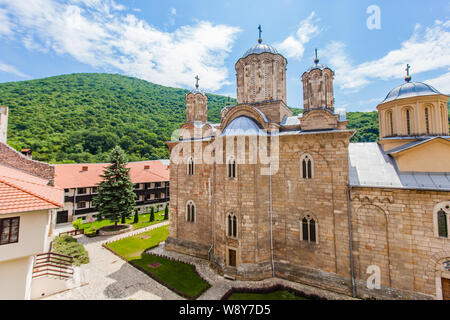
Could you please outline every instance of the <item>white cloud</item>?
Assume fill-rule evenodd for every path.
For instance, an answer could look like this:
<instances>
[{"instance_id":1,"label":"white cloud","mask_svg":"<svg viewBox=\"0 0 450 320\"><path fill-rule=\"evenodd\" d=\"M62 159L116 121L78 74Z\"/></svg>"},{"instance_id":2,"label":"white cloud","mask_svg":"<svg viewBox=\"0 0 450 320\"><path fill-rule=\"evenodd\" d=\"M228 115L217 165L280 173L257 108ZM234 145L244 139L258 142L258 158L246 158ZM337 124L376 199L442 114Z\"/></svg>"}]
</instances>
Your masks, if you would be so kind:
<instances>
[{"instance_id":1,"label":"white cloud","mask_svg":"<svg viewBox=\"0 0 450 320\"><path fill-rule=\"evenodd\" d=\"M423 28L417 24L411 37L402 43L400 48L391 51L381 58L357 64L352 62L346 53L346 47L344 43L335 41L329 44L326 49L324 55L331 66L335 69L336 73L335 83L342 89L348 89L352 91L356 91L372 82L375 79L388 80L404 77L406 64L410 64L413 78L415 74L438 69L450 66L450 20L445 22L440 21L436 21L432 27Z\"/></svg>"},{"instance_id":2,"label":"white cloud","mask_svg":"<svg viewBox=\"0 0 450 320\"><path fill-rule=\"evenodd\" d=\"M5 64L1 62L0 63L0 72L4 72L16 75L20 77L26 78L30 77L29 76L23 73L18 70L13 66Z\"/></svg>"},{"instance_id":3,"label":"white cloud","mask_svg":"<svg viewBox=\"0 0 450 320\"><path fill-rule=\"evenodd\" d=\"M293 58L299 60L302 58L305 50L305 44L309 42L312 38L318 35L321 31L317 25L319 19L315 17L315 12L312 12L305 20L300 21L297 31L289 36L281 42L274 45L288 58Z\"/></svg>"},{"instance_id":4,"label":"white cloud","mask_svg":"<svg viewBox=\"0 0 450 320\"><path fill-rule=\"evenodd\" d=\"M445 73L438 77L424 81L426 83L431 85L437 89L439 91L445 94L450 94L450 74L450 69L448 69L449 72Z\"/></svg>"},{"instance_id":5,"label":"white cloud","mask_svg":"<svg viewBox=\"0 0 450 320\"><path fill-rule=\"evenodd\" d=\"M239 32L240 28L224 25L214 25L207 21L200 21L193 25L182 26L172 32L164 32L128 12L126 8L110 0L68 0L58 3L53 0L0 0L0 8L5 8L12 17L11 22L17 30L16 34L28 49L52 50L61 55L67 54L79 61L104 70L118 70L126 74L164 85L175 86L192 87L194 82L193 78L197 73L202 80L200 85L205 89L214 91L229 83L227 70L224 63Z\"/></svg>"},{"instance_id":6,"label":"white cloud","mask_svg":"<svg viewBox=\"0 0 450 320\"><path fill-rule=\"evenodd\" d=\"M12 25L5 9L0 8L0 37L1 35L5 35L7 36L12 35Z\"/></svg>"}]
</instances>

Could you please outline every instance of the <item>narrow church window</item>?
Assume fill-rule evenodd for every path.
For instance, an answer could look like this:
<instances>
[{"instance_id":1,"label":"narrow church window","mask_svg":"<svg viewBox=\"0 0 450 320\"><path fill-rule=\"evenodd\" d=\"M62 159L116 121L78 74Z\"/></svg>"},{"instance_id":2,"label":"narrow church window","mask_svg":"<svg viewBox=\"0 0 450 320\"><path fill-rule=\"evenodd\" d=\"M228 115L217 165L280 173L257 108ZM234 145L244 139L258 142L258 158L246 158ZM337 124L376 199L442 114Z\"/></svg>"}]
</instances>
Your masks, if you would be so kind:
<instances>
[{"instance_id":1,"label":"narrow church window","mask_svg":"<svg viewBox=\"0 0 450 320\"><path fill-rule=\"evenodd\" d=\"M429 109L427 108L425 108L425 115L426 129L426 133L428 134L430 133L429 120Z\"/></svg>"},{"instance_id":2,"label":"narrow church window","mask_svg":"<svg viewBox=\"0 0 450 320\"><path fill-rule=\"evenodd\" d=\"M193 175L194 173L194 162L191 156L188 160L188 166L187 171L188 169L188 175Z\"/></svg>"},{"instance_id":3,"label":"narrow church window","mask_svg":"<svg viewBox=\"0 0 450 320\"><path fill-rule=\"evenodd\" d=\"M228 158L227 171L228 177L231 178L236 178L236 162L233 156L232 156Z\"/></svg>"},{"instance_id":4,"label":"narrow church window","mask_svg":"<svg viewBox=\"0 0 450 320\"><path fill-rule=\"evenodd\" d=\"M310 215L306 215L301 221L302 226L301 230L302 230L301 240L316 243L318 242L317 237L317 223L315 219L311 216Z\"/></svg>"},{"instance_id":5,"label":"narrow church window","mask_svg":"<svg viewBox=\"0 0 450 320\"><path fill-rule=\"evenodd\" d=\"M392 111L390 111L387 113L389 124L389 131L391 136L395 135L394 134L393 125L393 116Z\"/></svg>"},{"instance_id":6,"label":"narrow church window","mask_svg":"<svg viewBox=\"0 0 450 320\"><path fill-rule=\"evenodd\" d=\"M445 211L441 209L441 210L438 211L438 231L439 237L443 237L447 238L448 236L447 216L447 215Z\"/></svg>"},{"instance_id":7,"label":"narrow church window","mask_svg":"<svg viewBox=\"0 0 450 320\"><path fill-rule=\"evenodd\" d=\"M187 204L186 209L186 220L189 222L195 222L195 204L191 201L190 200Z\"/></svg>"},{"instance_id":8,"label":"narrow church window","mask_svg":"<svg viewBox=\"0 0 450 320\"><path fill-rule=\"evenodd\" d=\"M406 110L406 118L407 134L408 136L411 135L410 120L410 111L408 110Z\"/></svg>"},{"instance_id":9,"label":"narrow church window","mask_svg":"<svg viewBox=\"0 0 450 320\"><path fill-rule=\"evenodd\" d=\"M313 165L312 158L308 155L304 155L301 159L301 169L302 173L301 174L303 179L312 179L313 175Z\"/></svg>"},{"instance_id":10,"label":"narrow church window","mask_svg":"<svg viewBox=\"0 0 450 320\"><path fill-rule=\"evenodd\" d=\"M228 237L231 237L236 238L237 236L237 218L233 213L232 215L231 213L227 215L227 222L228 228L227 233Z\"/></svg>"}]
</instances>

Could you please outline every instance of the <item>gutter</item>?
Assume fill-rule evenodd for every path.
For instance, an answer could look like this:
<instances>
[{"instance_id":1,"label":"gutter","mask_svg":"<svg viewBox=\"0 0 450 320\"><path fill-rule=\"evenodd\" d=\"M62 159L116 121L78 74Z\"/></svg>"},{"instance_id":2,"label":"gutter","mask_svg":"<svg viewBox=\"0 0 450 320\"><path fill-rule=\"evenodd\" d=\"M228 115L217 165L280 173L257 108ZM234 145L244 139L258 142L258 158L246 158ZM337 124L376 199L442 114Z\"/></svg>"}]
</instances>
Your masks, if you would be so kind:
<instances>
[{"instance_id":1,"label":"gutter","mask_svg":"<svg viewBox=\"0 0 450 320\"><path fill-rule=\"evenodd\" d=\"M352 297L356 297L356 289L354 271L353 250L353 243L352 245L353 239L352 233L351 212L351 208L350 195L352 186L348 183L347 192L347 207L348 219L349 239L350 260L351 274L352 293Z\"/></svg>"},{"instance_id":2,"label":"gutter","mask_svg":"<svg viewBox=\"0 0 450 320\"><path fill-rule=\"evenodd\" d=\"M270 221L270 240L271 256L272 276L273 278L275 275L274 265L273 248L273 240L272 223L273 225L272 218L273 214L272 209L272 159L270 159L269 174L269 201Z\"/></svg>"},{"instance_id":3,"label":"gutter","mask_svg":"<svg viewBox=\"0 0 450 320\"><path fill-rule=\"evenodd\" d=\"M211 253L214 248L215 232L214 216L215 208L215 164L213 164L212 176L213 180L212 187L213 190L211 190L211 178L209 181L209 199L211 211L211 213L212 239L211 246L208 251L208 259L210 262L212 257Z\"/></svg>"}]
</instances>

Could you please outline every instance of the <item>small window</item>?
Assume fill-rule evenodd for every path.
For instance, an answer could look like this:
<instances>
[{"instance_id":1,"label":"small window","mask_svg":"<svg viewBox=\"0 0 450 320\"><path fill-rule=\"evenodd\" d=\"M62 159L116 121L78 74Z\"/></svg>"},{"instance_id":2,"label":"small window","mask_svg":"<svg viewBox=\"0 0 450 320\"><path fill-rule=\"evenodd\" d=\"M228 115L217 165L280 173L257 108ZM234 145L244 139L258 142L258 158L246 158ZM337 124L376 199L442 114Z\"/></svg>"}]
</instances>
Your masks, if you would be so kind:
<instances>
[{"instance_id":1,"label":"small window","mask_svg":"<svg viewBox=\"0 0 450 320\"><path fill-rule=\"evenodd\" d=\"M438 216L438 233L439 237L443 237L447 238L448 236L447 214L443 209L442 211L442 209L437 212Z\"/></svg>"},{"instance_id":2,"label":"small window","mask_svg":"<svg viewBox=\"0 0 450 320\"><path fill-rule=\"evenodd\" d=\"M230 156L227 162L227 174L229 178L236 178L236 162L233 156Z\"/></svg>"},{"instance_id":3,"label":"small window","mask_svg":"<svg viewBox=\"0 0 450 320\"><path fill-rule=\"evenodd\" d=\"M426 133L428 134L430 133L429 118L429 109L427 108L425 108L425 117L426 129Z\"/></svg>"},{"instance_id":4,"label":"small window","mask_svg":"<svg viewBox=\"0 0 450 320\"><path fill-rule=\"evenodd\" d=\"M304 179L312 179L313 177L313 161L311 156L309 155L303 155L301 158L301 177Z\"/></svg>"},{"instance_id":5,"label":"small window","mask_svg":"<svg viewBox=\"0 0 450 320\"><path fill-rule=\"evenodd\" d=\"M306 215L301 221L301 240L314 243L318 243L317 232L317 221L310 215Z\"/></svg>"},{"instance_id":6,"label":"small window","mask_svg":"<svg viewBox=\"0 0 450 320\"><path fill-rule=\"evenodd\" d=\"M77 205L77 209L81 209L86 208L87 205L85 201L80 201L82 202L78 202Z\"/></svg>"},{"instance_id":7,"label":"small window","mask_svg":"<svg viewBox=\"0 0 450 320\"><path fill-rule=\"evenodd\" d=\"M228 214L227 217L227 233L228 237L237 238L237 217L233 214Z\"/></svg>"},{"instance_id":8,"label":"small window","mask_svg":"<svg viewBox=\"0 0 450 320\"><path fill-rule=\"evenodd\" d=\"M134 185L134 189L137 190L141 189L140 188L140 184L138 183Z\"/></svg>"},{"instance_id":9,"label":"small window","mask_svg":"<svg viewBox=\"0 0 450 320\"><path fill-rule=\"evenodd\" d=\"M190 200L187 204L186 209L186 220L189 222L195 222L195 213L196 215L195 208L195 204L191 201Z\"/></svg>"},{"instance_id":10,"label":"small window","mask_svg":"<svg viewBox=\"0 0 450 320\"><path fill-rule=\"evenodd\" d=\"M92 194L97 194L98 192L98 187L92 187Z\"/></svg>"},{"instance_id":11,"label":"small window","mask_svg":"<svg viewBox=\"0 0 450 320\"><path fill-rule=\"evenodd\" d=\"M406 110L406 120L407 134L408 136L411 135L411 129L410 114L410 110Z\"/></svg>"},{"instance_id":12,"label":"small window","mask_svg":"<svg viewBox=\"0 0 450 320\"><path fill-rule=\"evenodd\" d=\"M77 190L77 194L82 195L87 193L87 189L85 188L78 188Z\"/></svg>"},{"instance_id":13,"label":"small window","mask_svg":"<svg viewBox=\"0 0 450 320\"><path fill-rule=\"evenodd\" d=\"M8 218L0 219L0 245L8 244L12 243L16 243L18 242L19 234L19 225L20 217L15 217L13 218Z\"/></svg>"},{"instance_id":14,"label":"small window","mask_svg":"<svg viewBox=\"0 0 450 320\"><path fill-rule=\"evenodd\" d=\"M191 156L188 160L187 173L189 175L193 175L194 173L194 161Z\"/></svg>"}]
</instances>

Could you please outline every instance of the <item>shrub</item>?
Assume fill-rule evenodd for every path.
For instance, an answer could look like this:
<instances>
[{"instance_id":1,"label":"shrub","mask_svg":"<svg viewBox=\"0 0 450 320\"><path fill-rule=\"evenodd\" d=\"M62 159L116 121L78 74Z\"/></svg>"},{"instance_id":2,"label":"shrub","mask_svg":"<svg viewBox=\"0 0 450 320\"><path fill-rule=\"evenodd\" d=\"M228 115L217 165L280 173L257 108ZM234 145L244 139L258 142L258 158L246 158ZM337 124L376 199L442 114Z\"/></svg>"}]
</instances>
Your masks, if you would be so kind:
<instances>
[{"instance_id":1,"label":"shrub","mask_svg":"<svg viewBox=\"0 0 450 320\"><path fill-rule=\"evenodd\" d=\"M150 220L148 221L153 222L155 220L154 213L154 207L152 206L150 210Z\"/></svg>"},{"instance_id":2,"label":"shrub","mask_svg":"<svg viewBox=\"0 0 450 320\"><path fill-rule=\"evenodd\" d=\"M52 251L53 252L69 256L73 258L73 265L78 266L84 264L89 263L89 257L87 252L83 245L79 244L76 239L68 235L64 235L55 238L53 242L53 246Z\"/></svg>"},{"instance_id":3,"label":"shrub","mask_svg":"<svg viewBox=\"0 0 450 320\"><path fill-rule=\"evenodd\" d=\"M168 220L169 208L167 203L166 205L164 215L164 220Z\"/></svg>"},{"instance_id":4,"label":"shrub","mask_svg":"<svg viewBox=\"0 0 450 320\"><path fill-rule=\"evenodd\" d=\"M139 221L139 209L137 208L135 208L134 220L133 223L138 223Z\"/></svg>"},{"instance_id":5,"label":"shrub","mask_svg":"<svg viewBox=\"0 0 450 320\"><path fill-rule=\"evenodd\" d=\"M78 219L72 222L73 227L77 230L81 228L81 226L83 223L82 219L80 218L78 218Z\"/></svg>"}]
</instances>

